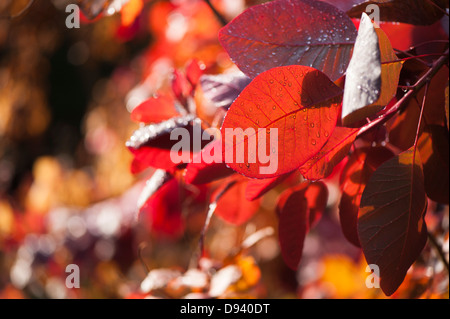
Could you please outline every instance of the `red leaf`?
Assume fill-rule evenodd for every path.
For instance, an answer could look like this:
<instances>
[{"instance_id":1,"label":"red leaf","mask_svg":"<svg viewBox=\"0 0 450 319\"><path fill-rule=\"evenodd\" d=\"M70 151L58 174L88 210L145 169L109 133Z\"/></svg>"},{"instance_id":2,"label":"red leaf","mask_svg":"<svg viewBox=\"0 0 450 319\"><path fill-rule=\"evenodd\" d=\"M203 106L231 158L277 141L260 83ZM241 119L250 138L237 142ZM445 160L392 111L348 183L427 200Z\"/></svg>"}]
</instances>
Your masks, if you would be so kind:
<instances>
[{"instance_id":1,"label":"red leaf","mask_svg":"<svg viewBox=\"0 0 450 319\"><path fill-rule=\"evenodd\" d=\"M183 73L178 70L174 70L173 74L172 83L172 90L175 96L180 103L184 105L186 104L186 99L191 93L193 88L187 78Z\"/></svg>"},{"instance_id":2,"label":"red leaf","mask_svg":"<svg viewBox=\"0 0 450 319\"><path fill-rule=\"evenodd\" d=\"M238 175L227 178L223 183L224 186L228 185L232 180L237 182L227 190L222 195L217 201L217 206L215 212L216 215L227 222L236 225L240 225L248 221L258 210L260 205L260 201L249 201L245 199L245 188L248 180ZM219 187L211 197L216 198L217 194L221 193L224 189Z\"/></svg>"},{"instance_id":3,"label":"red leaf","mask_svg":"<svg viewBox=\"0 0 450 319\"><path fill-rule=\"evenodd\" d=\"M448 40L448 36L445 32L440 22L437 22L429 26L420 26L403 23L381 22L379 24L380 28L385 32L391 43L393 48L401 50L408 50L412 47L425 42L437 40ZM352 19L352 20L357 28L359 27L360 19Z\"/></svg>"},{"instance_id":4,"label":"red leaf","mask_svg":"<svg viewBox=\"0 0 450 319\"><path fill-rule=\"evenodd\" d=\"M133 154L134 158L131 169L133 173L138 173L147 167L152 167L166 170L172 173L178 168L185 166L191 160L193 150L191 146L188 154L189 158L183 154L182 162L176 163L172 160L173 155L179 155L179 149L173 150L174 145L180 143L179 139L171 139L171 131L177 128L185 128L190 138L190 145L195 145L194 140L202 136L201 127L197 131L191 123L194 117L190 116L174 118L167 121L162 122L158 124L153 124L141 127L133 133L126 145ZM208 141L202 140L202 148Z\"/></svg>"},{"instance_id":5,"label":"red leaf","mask_svg":"<svg viewBox=\"0 0 450 319\"><path fill-rule=\"evenodd\" d=\"M163 94L158 96L150 98L139 105L131 111L131 120L138 122L149 123L158 123L171 118L179 115L174 106L174 102L173 98L165 94Z\"/></svg>"},{"instance_id":6,"label":"red leaf","mask_svg":"<svg viewBox=\"0 0 450 319\"><path fill-rule=\"evenodd\" d=\"M252 81L242 92L229 109L225 118L221 131L224 141L225 161L233 169L246 176L256 178L267 178L281 175L289 172L301 166L318 152L326 142L334 129L339 112L342 95L342 90L329 80L326 75L315 69L303 66L286 66L272 69L261 74ZM263 162L260 153L271 157L267 164ZM279 145L271 145L276 132L278 133L278 138L274 143ZM235 140L229 131L235 132ZM277 167L267 167L275 163ZM261 144L261 150L257 144Z\"/></svg>"},{"instance_id":7,"label":"red leaf","mask_svg":"<svg viewBox=\"0 0 450 319\"><path fill-rule=\"evenodd\" d=\"M303 165L299 169L304 178L311 180L318 180L329 176L332 172L334 167L342 161L347 156L351 146L359 130L350 128L340 127L336 127L331 135L329 139L320 151Z\"/></svg>"},{"instance_id":8,"label":"red leaf","mask_svg":"<svg viewBox=\"0 0 450 319\"><path fill-rule=\"evenodd\" d=\"M424 180L420 155L413 147L381 165L374 173L367 184L362 195L358 223L358 232L362 248L368 264L375 264L379 267L381 280L380 285L384 293L388 296L395 292L402 282L408 269L420 254L427 240L427 231L424 219L427 205L427 199L424 187Z\"/></svg>"},{"instance_id":9,"label":"red leaf","mask_svg":"<svg viewBox=\"0 0 450 319\"><path fill-rule=\"evenodd\" d=\"M307 200L309 213L309 218L310 228L317 224L321 217L325 211L327 205L328 197L328 189L326 185L322 182L314 182L309 184L308 188L306 189L305 196Z\"/></svg>"},{"instance_id":10,"label":"red leaf","mask_svg":"<svg viewBox=\"0 0 450 319\"><path fill-rule=\"evenodd\" d=\"M189 82L192 86L193 87L195 87L199 81L199 80L202 75L205 68L204 64L201 64L198 60L194 59L187 64L186 69L186 76Z\"/></svg>"},{"instance_id":11,"label":"red leaf","mask_svg":"<svg viewBox=\"0 0 450 319\"><path fill-rule=\"evenodd\" d=\"M226 177L234 173L234 171L226 166L225 163L221 162L217 163L218 162L206 163L204 154L210 154L217 144L223 143L219 140L214 140L216 141L211 142L199 153L194 155L192 162L188 164L186 169L185 178L186 183L191 184L205 184L213 181L219 179Z\"/></svg>"},{"instance_id":12,"label":"red leaf","mask_svg":"<svg viewBox=\"0 0 450 319\"><path fill-rule=\"evenodd\" d=\"M325 73L333 80L337 80L346 70L356 36L356 28L346 14L335 7L321 1L303 0L276 0L264 4L251 7L241 14L219 31L219 40L232 59L242 71L252 78L261 73L274 67L290 65L304 65L311 66Z\"/></svg>"},{"instance_id":13,"label":"red leaf","mask_svg":"<svg viewBox=\"0 0 450 319\"><path fill-rule=\"evenodd\" d=\"M342 192L339 208L340 223L344 235L353 245L360 246L359 238L357 232L357 225L358 213L362 194L366 185L376 168L384 162L393 157L394 154L388 149L381 147L376 147L372 148L365 148L357 149L350 157L346 165L341 173L340 181Z\"/></svg>"},{"instance_id":14,"label":"red leaf","mask_svg":"<svg viewBox=\"0 0 450 319\"><path fill-rule=\"evenodd\" d=\"M325 209L328 197L328 191L326 186L323 182L313 183L305 182L295 187L288 189L280 195L277 205L277 212L279 216L279 237L281 252L284 260L289 267L296 270L301 260L304 239L309 230L318 220Z\"/></svg>"},{"instance_id":15,"label":"red leaf","mask_svg":"<svg viewBox=\"0 0 450 319\"><path fill-rule=\"evenodd\" d=\"M184 227L184 222L181 214L182 212L180 186L176 180L172 179L165 184L149 198L142 208L140 213L143 217L152 231L158 234L164 234L172 237L176 237L180 235Z\"/></svg>"},{"instance_id":16,"label":"red leaf","mask_svg":"<svg viewBox=\"0 0 450 319\"><path fill-rule=\"evenodd\" d=\"M252 201L259 198L272 189L283 182L288 176L292 175L288 173L279 176L265 179L250 179L247 184L245 191L245 198L250 201Z\"/></svg>"},{"instance_id":17,"label":"red leaf","mask_svg":"<svg viewBox=\"0 0 450 319\"><path fill-rule=\"evenodd\" d=\"M133 160L131 164L131 174L137 174L150 167L158 168L163 169L173 174L179 167L181 165L173 163L170 159L170 150L164 149L157 147L148 146L144 146L138 149L130 149L134 156Z\"/></svg>"}]
</instances>

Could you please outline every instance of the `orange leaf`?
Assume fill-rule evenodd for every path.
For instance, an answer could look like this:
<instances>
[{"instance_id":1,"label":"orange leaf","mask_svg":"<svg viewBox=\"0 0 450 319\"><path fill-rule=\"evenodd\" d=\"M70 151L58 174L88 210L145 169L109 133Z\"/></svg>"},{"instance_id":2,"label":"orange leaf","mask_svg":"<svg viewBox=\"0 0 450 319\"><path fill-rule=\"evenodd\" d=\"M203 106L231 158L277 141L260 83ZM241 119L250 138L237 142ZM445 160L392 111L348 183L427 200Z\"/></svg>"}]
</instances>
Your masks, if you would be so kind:
<instances>
[{"instance_id":1,"label":"orange leaf","mask_svg":"<svg viewBox=\"0 0 450 319\"><path fill-rule=\"evenodd\" d=\"M246 176L256 178L269 178L287 173L299 167L316 154L326 142L334 129L339 111L342 91L321 72L312 68L303 66L288 66L275 68L265 72L256 77L241 93L231 106L226 115L221 131L224 141L225 161L232 169ZM262 161L261 153L270 158L267 164ZM277 167L270 167L274 162Z\"/></svg>"},{"instance_id":2,"label":"orange leaf","mask_svg":"<svg viewBox=\"0 0 450 319\"><path fill-rule=\"evenodd\" d=\"M331 135L329 139L320 151L303 165L299 169L304 178L311 180L316 180L324 178L328 176L332 173L334 167L342 161L347 156L351 146L356 137L359 130L357 129L341 127L336 127Z\"/></svg>"}]
</instances>

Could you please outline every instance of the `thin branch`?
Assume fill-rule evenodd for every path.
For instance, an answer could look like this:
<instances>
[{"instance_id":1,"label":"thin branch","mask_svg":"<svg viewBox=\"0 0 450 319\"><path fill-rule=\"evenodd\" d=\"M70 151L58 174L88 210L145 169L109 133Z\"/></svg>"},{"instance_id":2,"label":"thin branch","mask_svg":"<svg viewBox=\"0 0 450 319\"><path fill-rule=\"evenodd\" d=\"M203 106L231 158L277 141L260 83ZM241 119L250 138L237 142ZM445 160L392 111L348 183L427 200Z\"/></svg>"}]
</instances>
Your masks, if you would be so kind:
<instances>
[{"instance_id":1,"label":"thin branch","mask_svg":"<svg viewBox=\"0 0 450 319\"><path fill-rule=\"evenodd\" d=\"M148 245L144 242L142 242L138 247L138 256L140 261L147 273L147 275L150 271L150 269L144 260L142 256L142 250Z\"/></svg>"},{"instance_id":2,"label":"thin branch","mask_svg":"<svg viewBox=\"0 0 450 319\"><path fill-rule=\"evenodd\" d=\"M217 19L221 24L223 26L227 25L228 22L223 15L219 12L218 11L211 2L210 0L204 0L204 1L209 7L212 11Z\"/></svg>"},{"instance_id":3,"label":"thin branch","mask_svg":"<svg viewBox=\"0 0 450 319\"><path fill-rule=\"evenodd\" d=\"M431 68L414 84L412 88L407 91L403 97L394 104L391 108L374 120L360 128L357 137L358 137L377 126L385 123L399 111L405 104L411 98L428 82L432 79L437 72L441 69L441 67L447 63L448 59L449 50L447 49L444 55L434 62Z\"/></svg>"},{"instance_id":4,"label":"thin branch","mask_svg":"<svg viewBox=\"0 0 450 319\"><path fill-rule=\"evenodd\" d=\"M449 14L446 10L442 8L433 1L431 0L425 0L432 5L440 11L445 15L449 16Z\"/></svg>"},{"instance_id":5,"label":"thin branch","mask_svg":"<svg viewBox=\"0 0 450 319\"><path fill-rule=\"evenodd\" d=\"M448 273L450 274L449 266L449 262L446 258L441 246L439 244L434 236L434 235L429 232L428 233L428 238L431 244L435 249L444 265Z\"/></svg>"},{"instance_id":6,"label":"thin branch","mask_svg":"<svg viewBox=\"0 0 450 319\"><path fill-rule=\"evenodd\" d=\"M398 53L400 53L408 56L409 57L414 57L414 55L408 52L401 50L393 48L395 49L392 49ZM420 62L426 66L429 67L431 66L430 63L427 62L422 59L418 58L417 61Z\"/></svg>"},{"instance_id":7,"label":"thin branch","mask_svg":"<svg viewBox=\"0 0 450 319\"><path fill-rule=\"evenodd\" d=\"M407 57L395 60L388 61L382 62L381 61L382 66L383 64L387 64L396 63L413 59L419 59L423 57L438 56L442 56L446 54L444 53L432 53L428 54L425 54L416 56L412 55Z\"/></svg>"}]
</instances>

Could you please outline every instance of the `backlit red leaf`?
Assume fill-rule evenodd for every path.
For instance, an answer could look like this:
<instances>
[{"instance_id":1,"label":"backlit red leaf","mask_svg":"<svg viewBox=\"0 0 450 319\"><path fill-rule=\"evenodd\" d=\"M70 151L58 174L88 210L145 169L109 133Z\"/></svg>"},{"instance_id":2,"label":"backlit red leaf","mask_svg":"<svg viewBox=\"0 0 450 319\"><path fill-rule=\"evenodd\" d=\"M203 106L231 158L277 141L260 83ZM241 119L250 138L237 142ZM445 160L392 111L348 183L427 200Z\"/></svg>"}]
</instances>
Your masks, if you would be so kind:
<instances>
[{"instance_id":1,"label":"backlit red leaf","mask_svg":"<svg viewBox=\"0 0 450 319\"><path fill-rule=\"evenodd\" d=\"M342 91L321 72L312 68L303 66L287 66L272 69L261 74L252 81L242 92L229 109L225 118L221 131L224 142L224 153L226 162L231 168L248 177L263 178L278 176L291 171L302 165L316 154L327 141L335 127L340 108L340 103L342 96ZM271 158L264 163L261 153Z\"/></svg>"},{"instance_id":2,"label":"backlit red leaf","mask_svg":"<svg viewBox=\"0 0 450 319\"><path fill-rule=\"evenodd\" d=\"M180 235L184 227L184 222L181 214L182 208L180 190L180 186L176 180L172 179L166 183L148 199L141 209L141 218L143 218L148 225L149 229L154 232L175 237Z\"/></svg>"},{"instance_id":3,"label":"backlit red leaf","mask_svg":"<svg viewBox=\"0 0 450 319\"><path fill-rule=\"evenodd\" d=\"M251 79L245 76L241 71L229 74L209 75L205 75L200 78L200 82L205 98L212 102L216 107L222 107L228 109L232 103L246 86L250 83Z\"/></svg>"},{"instance_id":4,"label":"backlit red leaf","mask_svg":"<svg viewBox=\"0 0 450 319\"><path fill-rule=\"evenodd\" d=\"M217 201L217 206L215 212L216 215L227 222L236 225L240 225L246 222L258 211L260 204L260 200L250 201L245 198L245 190L247 183L247 179L237 175L225 179L222 185L227 185L231 181L236 181L234 185L228 188L220 197ZM218 188L212 197L215 198L215 194L221 193L224 189Z\"/></svg>"},{"instance_id":5,"label":"backlit red leaf","mask_svg":"<svg viewBox=\"0 0 450 319\"><path fill-rule=\"evenodd\" d=\"M303 165L299 169L304 178L311 180L316 180L324 178L328 176L332 173L334 167L342 161L347 156L351 146L357 135L359 129L340 127L336 127L331 135L329 139L320 151Z\"/></svg>"},{"instance_id":6,"label":"backlit red leaf","mask_svg":"<svg viewBox=\"0 0 450 319\"><path fill-rule=\"evenodd\" d=\"M279 176L265 179L250 179L247 184L245 191L245 195L246 199L251 201L256 199L262 196L269 191L275 187L280 184L287 178L292 174L287 173Z\"/></svg>"},{"instance_id":7,"label":"backlit red leaf","mask_svg":"<svg viewBox=\"0 0 450 319\"><path fill-rule=\"evenodd\" d=\"M314 227L320 219L324 212L327 206L328 196L328 189L325 183L318 181L320 182L314 182L309 184L305 192L305 196L307 200L307 204L309 212L309 219L310 227Z\"/></svg>"},{"instance_id":8,"label":"backlit red leaf","mask_svg":"<svg viewBox=\"0 0 450 319\"><path fill-rule=\"evenodd\" d=\"M347 11L348 16L357 18L360 17L362 12L367 12L367 6L371 5L375 5L377 6L381 21L387 21L400 22L418 25L429 25L439 20L443 15L443 11L448 5L448 1L444 0L421 1L413 0L373 0L369 1L363 1L358 5Z\"/></svg>"},{"instance_id":9,"label":"backlit red leaf","mask_svg":"<svg viewBox=\"0 0 450 319\"><path fill-rule=\"evenodd\" d=\"M368 264L375 264L379 267L381 280L380 285L384 293L389 296L394 293L403 281L407 271L420 254L427 240L427 228L424 220L427 204L420 154L411 147L410 149L398 155L381 165L374 173L367 184L362 195L358 223L358 233L363 251Z\"/></svg>"},{"instance_id":10,"label":"backlit red leaf","mask_svg":"<svg viewBox=\"0 0 450 319\"><path fill-rule=\"evenodd\" d=\"M166 94L162 94L151 98L145 101L132 110L130 117L133 121L147 123L158 123L169 119L175 116L179 116L179 114L176 110L174 106L174 102L173 98Z\"/></svg>"},{"instance_id":11,"label":"backlit red leaf","mask_svg":"<svg viewBox=\"0 0 450 319\"><path fill-rule=\"evenodd\" d=\"M232 59L243 72L252 78L261 73L274 67L290 65L304 65L313 67L328 75L332 80L336 80L344 74L348 64L356 36L356 30L353 24L346 14L329 4L320 1L306 0L276 0L264 4L251 7L233 20L219 32L219 40Z\"/></svg>"}]
</instances>

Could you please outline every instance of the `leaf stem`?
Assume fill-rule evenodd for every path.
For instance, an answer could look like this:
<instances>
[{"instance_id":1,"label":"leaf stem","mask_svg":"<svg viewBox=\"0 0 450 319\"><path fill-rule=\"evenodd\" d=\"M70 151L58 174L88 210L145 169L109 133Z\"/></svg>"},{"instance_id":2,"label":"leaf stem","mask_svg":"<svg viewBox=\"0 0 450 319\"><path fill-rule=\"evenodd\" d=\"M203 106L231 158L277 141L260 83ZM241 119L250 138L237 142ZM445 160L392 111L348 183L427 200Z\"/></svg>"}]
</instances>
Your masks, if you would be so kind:
<instances>
[{"instance_id":1,"label":"leaf stem","mask_svg":"<svg viewBox=\"0 0 450 319\"><path fill-rule=\"evenodd\" d=\"M227 25L228 22L224 17L214 6L211 2L211 0L203 0L209 7L214 14L217 19L221 24L223 26Z\"/></svg>"},{"instance_id":2,"label":"leaf stem","mask_svg":"<svg viewBox=\"0 0 450 319\"><path fill-rule=\"evenodd\" d=\"M415 56L410 56L403 58L395 60L389 61L381 62L381 64L387 64L400 62L409 60L414 59L419 59L423 57L438 56L442 56L446 54L444 53L429 53L431 54L426 54Z\"/></svg>"},{"instance_id":3,"label":"leaf stem","mask_svg":"<svg viewBox=\"0 0 450 319\"><path fill-rule=\"evenodd\" d=\"M450 274L449 265L449 261L446 259L445 254L442 249L442 247L441 247L432 233L428 232L428 238L431 244L434 248L438 254L446 269L448 274Z\"/></svg>"},{"instance_id":4,"label":"leaf stem","mask_svg":"<svg viewBox=\"0 0 450 319\"><path fill-rule=\"evenodd\" d=\"M448 57L449 49L447 49L443 56L442 56L432 64L431 68L417 80L415 84L405 93L401 99L397 101L394 105L383 114L376 119L367 124L360 128L357 137L361 136L364 133L374 128L375 126L383 124L386 122L397 113L411 97L412 97L427 83L428 83L441 68L441 67L447 63Z\"/></svg>"},{"instance_id":5,"label":"leaf stem","mask_svg":"<svg viewBox=\"0 0 450 319\"><path fill-rule=\"evenodd\" d=\"M425 90L423 98L418 122L417 126L415 139L414 146L414 152L413 161L414 163L415 152L416 154L417 143L419 135L421 124L424 112L425 103L428 91L429 85L429 81L427 81L425 86Z\"/></svg>"}]
</instances>

